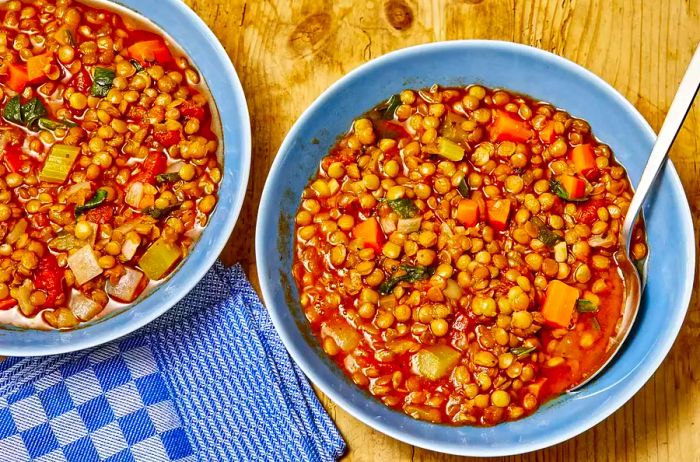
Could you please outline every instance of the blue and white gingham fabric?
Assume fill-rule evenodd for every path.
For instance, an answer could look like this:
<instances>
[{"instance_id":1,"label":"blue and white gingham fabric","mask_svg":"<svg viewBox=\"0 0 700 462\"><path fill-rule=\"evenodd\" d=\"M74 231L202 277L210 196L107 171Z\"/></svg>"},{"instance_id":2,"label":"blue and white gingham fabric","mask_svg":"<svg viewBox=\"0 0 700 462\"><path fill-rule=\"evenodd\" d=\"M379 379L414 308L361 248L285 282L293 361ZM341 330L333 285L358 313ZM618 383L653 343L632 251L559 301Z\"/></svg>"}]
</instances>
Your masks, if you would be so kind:
<instances>
[{"instance_id":1,"label":"blue and white gingham fabric","mask_svg":"<svg viewBox=\"0 0 700 462\"><path fill-rule=\"evenodd\" d=\"M301 372L292 362L277 335L266 312L239 266L228 269L217 263L189 295L169 312L136 333L103 346L76 353L40 358L10 358L0 363L0 462L37 461L47 462L272 461L335 461L344 452L345 443Z\"/></svg>"}]
</instances>

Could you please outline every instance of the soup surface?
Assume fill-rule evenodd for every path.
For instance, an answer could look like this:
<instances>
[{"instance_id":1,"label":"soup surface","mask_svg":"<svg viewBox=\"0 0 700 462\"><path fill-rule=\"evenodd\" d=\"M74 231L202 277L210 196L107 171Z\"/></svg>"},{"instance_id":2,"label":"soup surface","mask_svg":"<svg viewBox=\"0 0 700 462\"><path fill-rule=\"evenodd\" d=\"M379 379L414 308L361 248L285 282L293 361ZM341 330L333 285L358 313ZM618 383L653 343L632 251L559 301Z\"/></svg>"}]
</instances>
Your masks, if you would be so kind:
<instances>
[{"instance_id":1,"label":"soup surface","mask_svg":"<svg viewBox=\"0 0 700 462\"><path fill-rule=\"evenodd\" d=\"M613 256L620 247L619 232L633 192L624 170L615 160L609 147L594 138L589 124L547 104L505 91L475 85L464 88L432 88L419 91L405 90L358 119L321 162L318 174L305 189L297 215L294 272L306 317L324 349L357 384L388 405L420 420L461 425L492 425L526 416L547 400L577 384L601 366L608 354L608 345L620 319L624 288ZM642 226L635 229L633 258L643 259L647 252Z\"/></svg>"},{"instance_id":2,"label":"soup surface","mask_svg":"<svg viewBox=\"0 0 700 462\"><path fill-rule=\"evenodd\" d=\"M161 32L138 18L68 0L11 1L0 4L0 226L0 323L38 328L72 328L119 305L130 302L162 280L185 258L216 204L221 171L217 158L218 134L209 97L197 71Z\"/></svg>"}]
</instances>

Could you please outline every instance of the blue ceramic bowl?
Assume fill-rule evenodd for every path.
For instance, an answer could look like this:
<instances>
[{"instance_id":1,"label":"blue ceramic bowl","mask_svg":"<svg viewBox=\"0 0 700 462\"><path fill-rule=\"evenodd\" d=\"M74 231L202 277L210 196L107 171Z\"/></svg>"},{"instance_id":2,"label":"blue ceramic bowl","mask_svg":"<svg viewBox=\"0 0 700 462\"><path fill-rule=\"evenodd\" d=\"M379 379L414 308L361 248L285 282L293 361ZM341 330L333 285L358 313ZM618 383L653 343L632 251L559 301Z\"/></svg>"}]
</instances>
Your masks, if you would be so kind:
<instances>
[{"instance_id":1,"label":"blue ceramic bowl","mask_svg":"<svg viewBox=\"0 0 700 462\"><path fill-rule=\"evenodd\" d=\"M655 138L654 132L634 107L609 85L582 67L545 51L511 43L488 41L457 41L425 45L394 52L370 62L347 75L322 94L294 125L281 147L270 172L259 209L256 242L258 269L263 295L275 325L291 355L313 382L330 398L359 420L397 439L424 448L460 455L491 456L523 453L550 446L584 432L614 412L635 394L655 371L671 347L683 321L691 295L695 259L694 238L689 207L675 168L669 163L662 175L657 189L645 206L650 254L647 285L637 322L626 346L602 376L577 393L566 394L550 402L529 417L488 428L444 426L418 421L385 406L357 387L328 359L309 329L298 301L298 294L292 278L294 218L302 190L337 137L346 131L354 118L402 89L427 87L431 85L456 86L475 82L520 92L552 103L589 122L597 136L609 145L627 169L634 184L638 181Z\"/></svg>"},{"instance_id":2,"label":"blue ceramic bowl","mask_svg":"<svg viewBox=\"0 0 700 462\"><path fill-rule=\"evenodd\" d=\"M92 0L93 4L131 14L135 12L149 19L167 33L186 53L205 80L215 101L221 120L223 136L223 175L219 193L219 202L193 251L169 278L155 290L126 307L72 331L44 331L20 329L3 326L0 330L0 356L30 356L56 354L91 347L114 339L136 330L165 312L189 292L213 264L226 243L238 217L246 191L251 159L250 123L245 97L237 75L224 49L202 20L180 0L145 1L141 0L120 0L116 3Z\"/></svg>"}]
</instances>

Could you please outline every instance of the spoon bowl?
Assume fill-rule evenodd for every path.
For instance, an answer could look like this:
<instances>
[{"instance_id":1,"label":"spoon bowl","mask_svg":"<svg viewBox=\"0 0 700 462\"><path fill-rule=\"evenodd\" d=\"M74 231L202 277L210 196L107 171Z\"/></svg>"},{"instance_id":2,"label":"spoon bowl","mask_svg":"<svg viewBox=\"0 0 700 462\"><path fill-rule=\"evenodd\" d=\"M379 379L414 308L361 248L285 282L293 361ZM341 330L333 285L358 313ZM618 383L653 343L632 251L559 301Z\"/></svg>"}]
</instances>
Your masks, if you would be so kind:
<instances>
[{"instance_id":1,"label":"spoon bowl","mask_svg":"<svg viewBox=\"0 0 700 462\"><path fill-rule=\"evenodd\" d=\"M621 242L623 247L615 256L625 288L625 296L621 318L615 334L610 340L607 359L595 372L569 391L573 392L580 389L599 375L614 358L627 338L634 324L640 305L644 287L643 274L641 276L637 265L634 261L631 247L633 231L644 202L654 185L668 158L669 151L684 122L700 86L700 45L696 50L676 93L652 150L626 215L621 232ZM640 267L645 265L642 259Z\"/></svg>"}]
</instances>

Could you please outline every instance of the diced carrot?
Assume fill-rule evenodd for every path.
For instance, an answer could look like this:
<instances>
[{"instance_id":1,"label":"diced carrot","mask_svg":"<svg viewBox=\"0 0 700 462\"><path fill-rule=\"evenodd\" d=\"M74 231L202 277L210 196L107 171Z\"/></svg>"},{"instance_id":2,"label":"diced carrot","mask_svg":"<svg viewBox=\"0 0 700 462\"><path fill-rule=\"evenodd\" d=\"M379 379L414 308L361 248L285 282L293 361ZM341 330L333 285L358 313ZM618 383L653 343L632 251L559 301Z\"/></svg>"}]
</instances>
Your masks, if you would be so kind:
<instances>
[{"instance_id":1,"label":"diced carrot","mask_svg":"<svg viewBox=\"0 0 700 462\"><path fill-rule=\"evenodd\" d=\"M46 77L46 72L53 59L53 52L48 52L43 54L31 57L27 61L27 75L29 83L41 83Z\"/></svg>"},{"instance_id":2,"label":"diced carrot","mask_svg":"<svg viewBox=\"0 0 700 462\"><path fill-rule=\"evenodd\" d=\"M384 240L384 236L380 226L376 218L372 217L354 226L352 233L353 233L354 238L362 240L364 248L373 248L377 252L381 251Z\"/></svg>"},{"instance_id":3,"label":"diced carrot","mask_svg":"<svg viewBox=\"0 0 700 462\"><path fill-rule=\"evenodd\" d=\"M587 177L596 171L597 167L595 159L595 154L593 148L590 144L582 144L574 147L569 154L569 159L573 162L575 171Z\"/></svg>"},{"instance_id":4,"label":"diced carrot","mask_svg":"<svg viewBox=\"0 0 700 462\"><path fill-rule=\"evenodd\" d=\"M62 25L64 26L59 27L54 34L54 37L59 44L64 45L68 45L73 46L75 45L74 40L74 35L73 35L75 28L67 25Z\"/></svg>"},{"instance_id":5,"label":"diced carrot","mask_svg":"<svg viewBox=\"0 0 700 462\"><path fill-rule=\"evenodd\" d=\"M139 61L143 65L149 64L155 61L160 64L164 64L169 62L172 60L172 56L168 48L162 40L149 40L138 42L128 47L129 56Z\"/></svg>"},{"instance_id":6,"label":"diced carrot","mask_svg":"<svg viewBox=\"0 0 700 462\"><path fill-rule=\"evenodd\" d=\"M569 326L573 312L580 294L579 289L570 286L558 280L553 280L548 284L541 312L546 322L549 326L566 328Z\"/></svg>"},{"instance_id":7,"label":"diced carrot","mask_svg":"<svg viewBox=\"0 0 700 462\"><path fill-rule=\"evenodd\" d=\"M497 200L490 200L486 202L486 210L487 220L490 225L497 230L501 231L507 228L511 205L511 201L507 199L501 199Z\"/></svg>"},{"instance_id":8,"label":"diced carrot","mask_svg":"<svg viewBox=\"0 0 700 462\"><path fill-rule=\"evenodd\" d=\"M505 141L524 142L533 137L533 131L527 122L521 120L517 120L504 111L496 110L493 121L489 128L489 132L491 141Z\"/></svg>"},{"instance_id":9,"label":"diced carrot","mask_svg":"<svg viewBox=\"0 0 700 462\"><path fill-rule=\"evenodd\" d=\"M585 188L586 184L583 180L574 176L568 175L562 175L559 180L562 186L566 192L569 199L582 199L585 195Z\"/></svg>"},{"instance_id":10,"label":"diced carrot","mask_svg":"<svg viewBox=\"0 0 700 462\"><path fill-rule=\"evenodd\" d=\"M23 91L26 86L28 82L27 67L23 64L8 64L8 80L6 81L6 85L13 90L19 93Z\"/></svg>"},{"instance_id":11,"label":"diced carrot","mask_svg":"<svg viewBox=\"0 0 700 462\"><path fill-rule=\"evenodd\" d=\"M554 142L556 138L556 134L554 130L555 123L554 121L550 121L540 130L539 135L540 140L544 143L550 144Z\"/></svg>"},{"instance_id":12,"label":"diced carrot","mask_svg":"<svg viewBox=\"0 0 700 462\"><path fill-rule=\"evenodd\" d=\"M478 222L479 212L478 205L476 201L471 199L461 199L458 205L457 214L456 218L460 222L465 226L469 227L474 226Z\"/></svg>"}]
</instances>

